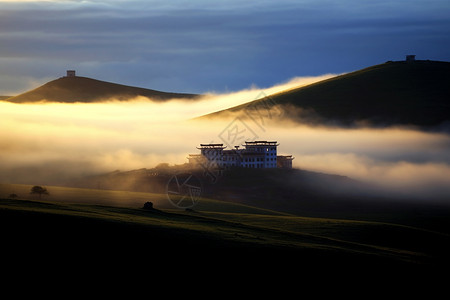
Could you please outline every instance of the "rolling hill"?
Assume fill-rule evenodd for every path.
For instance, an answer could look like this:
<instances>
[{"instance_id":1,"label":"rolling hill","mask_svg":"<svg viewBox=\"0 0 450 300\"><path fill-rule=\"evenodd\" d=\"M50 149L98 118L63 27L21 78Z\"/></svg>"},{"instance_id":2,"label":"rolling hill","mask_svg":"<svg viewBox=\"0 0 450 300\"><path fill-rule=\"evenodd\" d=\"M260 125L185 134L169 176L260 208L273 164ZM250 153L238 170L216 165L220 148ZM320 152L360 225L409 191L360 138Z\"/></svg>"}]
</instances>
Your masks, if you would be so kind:
<instances>
[{"instance_id":1,"label":"rolling hill","mask_svg":"<svg viewBox=\"0 0 450 300\"><path fill-rule=\"evenodd\" d=\"M350 126L361 123L378 126L391 125L413 125L423 127L438 126L450 120L450 62L426 61L416 61L412 62L396 61L377 65L322 81L303 87L282 92L251 102L207 115L200 118L214 118L235 112L249 112L253 109L267 109L267 103L278 106L283 112L282 117L292 119L301 122L324 123Z\"/></svg>"},{"instance_id":2,"label":"rolling hill","mask_svg":"<svg viewBox=\"0 0 450 300\"><path fill-rule=\"evenodd\" d=\"M261 169L241 168L229 170L223 173L214 180L202 169L196 170L173 166L168 169L143 169L128 171L117 171L110 173L83 177L67 182L64 186L70 186L78 190L87 189L120 190L129 193L127 203L138 201L139 206L144 202L143 195L160 195L166 193L167 185L174 174L181 174L186 172L195 176L202 182L201 195L206 198L234 204L245 205L273 211L310 217L320 217L350 219L357 215L361 219L391 221L390 216L406 215L408 211L414 211L418 210L424 212L428 210L427 206L445 206L447 198L441 198L431 195L427 195L415 200L401 193L379 187L379 186L342 176L297 169ZM155 198L148 200L154 202L156 206L168 208L161 203L168 204L167 198L163 197L163 202ZM435 221L427 228L435 230L439 219L435 214ZM25 194L16 188L15 192L21 195ZM426 222L422 220L420 225L427 227ZM13 192L4 190L3 195ZM0 196L2 193L2 187L0 183ZM95 199L93 194L89 199Z\"/></svg>"},{"instance_id":3,"label":"rolling hill","mask_svg":"<svg viewBox=\"0 0 450 300\"><path fill-rule=\"evenodd\" d=\"M152 100L161 101L175 98L192 99L198 95L193 94L171 93L154 90L135 87L117 84L84 77L75 76L77 77L63 77L49 82L35 89L7 99L7 101L16 103L39 102L39 101L72 103L77 102L99 102L111 99L123 101L140 96L151 98Z\"/></svg>"},{"instance_id":4,"label":"rolling hill","mask_svg":"<svg viewBox=\"0 0 450 300\"><path fill-rule=\"evenodd\" d=\"M278 264L282 261L304 268L357 266L376 267L390 268L447 266L448 233L384 222L305 217L283 214L273 211L265 211L247 206L243 213L241 205L205 199L210 204L190 211L167 209L156 209L148 210L123 206L113 206L67 202L61 199L48 201L0 199L0 223L5 229L2 236L7 254L25 256L28 250L33 248L33 254L40 258L59 254L88 258L94 258L96 262L105 254L119 255L129 261L130 257L161 259L177 257L177 261L186 259L191 260L200 253L215 254L222 260L226 258L242 259L247 262L251 258L258 262ZM67 193L71 195L75 192L71 188ZM78 195L84 195L86 191L82 189ZM115 197L113 193L105 191L111 197ZM207 257L200 257L204 263ZM103 191L92 191L98 194Z\"/></svg>"}]
</instances>

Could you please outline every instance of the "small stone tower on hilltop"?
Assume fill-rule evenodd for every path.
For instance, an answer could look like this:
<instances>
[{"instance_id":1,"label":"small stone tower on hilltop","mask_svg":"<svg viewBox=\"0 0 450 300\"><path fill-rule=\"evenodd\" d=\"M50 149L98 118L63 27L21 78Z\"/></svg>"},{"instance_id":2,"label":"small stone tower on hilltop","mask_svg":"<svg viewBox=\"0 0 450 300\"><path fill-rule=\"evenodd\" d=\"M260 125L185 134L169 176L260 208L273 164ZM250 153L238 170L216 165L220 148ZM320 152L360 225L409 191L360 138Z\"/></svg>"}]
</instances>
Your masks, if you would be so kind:
<instances>
[{"instance_id":1,"label":"small stone tower on hilltop","mask_svg":"<svg viewBox=\"0 0 450 300\"><path fill-rule=\"evenodd\" d=\"M414 62L415 60L415 56L417 55L406 55L406 61L409 62Z\"/></svg>"},{"instance_id":2,"label":"small stone tower on hilltop","mask_svg":"<svg viewBox=\"0 0 450 300\"><path fill-rule=\"evenodd\" d=\"M67 70L67 74L66 77L76 77L76 71L74 70Z\"/></svg>"}]
</instances>

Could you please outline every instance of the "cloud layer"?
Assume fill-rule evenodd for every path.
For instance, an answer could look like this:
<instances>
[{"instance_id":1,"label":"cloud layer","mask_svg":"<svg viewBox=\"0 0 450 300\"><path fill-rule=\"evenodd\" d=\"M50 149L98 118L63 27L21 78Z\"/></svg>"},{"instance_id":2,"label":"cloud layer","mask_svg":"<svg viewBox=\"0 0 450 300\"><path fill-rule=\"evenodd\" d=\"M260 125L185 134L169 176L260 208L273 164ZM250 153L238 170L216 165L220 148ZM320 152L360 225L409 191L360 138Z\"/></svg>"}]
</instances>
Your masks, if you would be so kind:
<instances>
[{"instance_id":1,"label":"cloud layer","mask_svg":"<svg viewBox=\"0 0 450 300\"><path fill-rule=\"evenodd\" d=\"M162 162L181 164L187 162L187 154L196 153L198 144L211 142L228 144L232 146L242 144L245 139L276 140L280 143L279 152L283 154L294 154L294 167L320 172L343 175L378 185L385 191L403 194L411 198L419 197L424 198L450 197L450 136L446 134L422 132L404 128L390 128L380 129L360 128L344 129L298 124L267 118L261 123L259 119L245 119L241 116L235 115L228 118L214 121L188 121L198 115L240 104L269 93L309 82L312 78L297 78L266 90L254 88L227 94L212 94L196 102L170 101L163 103L152 102L147 99L135 99L129 102L122 102L66 104L57 103L41 104L16 104L0 101L0 182L40 184L63 184L74 177L118 170L128 170L153 167ZM233 136L232 128L237 128L240 134Z\"/></svg>"}]
</instances>

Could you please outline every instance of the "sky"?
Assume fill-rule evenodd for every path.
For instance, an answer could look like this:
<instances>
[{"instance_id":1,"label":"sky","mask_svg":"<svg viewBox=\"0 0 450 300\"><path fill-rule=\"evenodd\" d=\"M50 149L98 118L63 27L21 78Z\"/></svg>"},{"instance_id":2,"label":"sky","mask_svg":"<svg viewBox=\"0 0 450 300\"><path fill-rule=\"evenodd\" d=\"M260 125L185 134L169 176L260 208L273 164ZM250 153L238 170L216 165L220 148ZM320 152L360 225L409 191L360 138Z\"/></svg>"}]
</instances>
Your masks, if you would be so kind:
<instances>
[{"instance_id":1,"label":"sky","mask_svg":"<svg viewBox=\"0 0 450 300\"><path fill-rule=\"evenodd\" d=\"M297 77L345 73L390 60L403 60L406 54L414 54L420 59L450 61L450 2L446 0L338 0L281 0L277 1L197 0L110 0L90 1L66 0L44 1L0 1L0 95L16 95L64 75L67 69L75 69L78 75L118 83L165 91L195 93L223 93L255 87L270 87Z\"/></svg>"}]
</instances>

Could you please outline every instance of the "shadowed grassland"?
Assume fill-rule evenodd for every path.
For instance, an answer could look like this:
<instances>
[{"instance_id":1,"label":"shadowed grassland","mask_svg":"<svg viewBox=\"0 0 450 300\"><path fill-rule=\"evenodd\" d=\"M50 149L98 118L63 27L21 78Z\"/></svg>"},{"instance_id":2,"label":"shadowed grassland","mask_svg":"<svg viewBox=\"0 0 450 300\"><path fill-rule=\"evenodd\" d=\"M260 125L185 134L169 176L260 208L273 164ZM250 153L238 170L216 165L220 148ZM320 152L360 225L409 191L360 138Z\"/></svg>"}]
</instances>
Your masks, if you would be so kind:
<instances>
[{"instance_id":1,"label":"shadowed grassland","mask_svg":"<svg viewBox=\"0 0 450 300\"><path fill-rule=\"evenodd\" d=\"M149 193L123 191L119 191L92 189L75 188L52 186L46 188L50 191L50 196L42 196L42 200L70 203L107 205L114 206L116 205L130 207L142 207L143 203L150 201L156 204L168 202L165 195ZM0 197L6 198L11 194L16 194L20 199L39 200L39 195L31 195L30 192L32 185L20 184L0 184Z\"/></svg>"},{"instance_id":2,"label":"shadowed grassland","mask_svg":"<svg viewBox=\"0 0 450 300\"><path fill-rule=\"evenodd\" d=\"M217 255L222 259L262 258L265 263L287 261L293 264L310 265L360 265L402 267L408 266L435 267L447 265L446 254L450 237L446 234L414 227L381 222L304 217L215 200L201 199L195 209L187 211L169 208L149 210L136 207L83 204L69 202L1 199L0 204L0 218L3 231L3 250L18 252L32 250L47 254L55 250L73 255L102 255L106 253L118 253L122 256L146 257L182 260L204 260L206 254ZM110 195L116 194L123 197L123 192L106 191ZM68 189L68 194L74 193L73 189ZM87 191L79 190L79 195ZM98 194L102 191L91 191ZM54 188L49 188L50 194Z\"/></svg>"},{"instance_id":3,"label":"shadowed grassland","mask_svg":"<svg viewBox=\"0 0 450 300\"><path fill-rule=\"evenodd\" d=\"M47 188L51 194L40 199L39 196L30 194L32 185L14 184L0 184L0 198L8 198L9 195L15 194L21 199L36 201L49 201L49 203L82 204L88 204L113 206L135 208L142 208L145 202L152 202L154 207L158 209L169 209L174 207L169 201L166 194L124 191L107 190L78 188L51 186ZM268 214L282 214L282 213L267 209L236 203L201 198L199 202L196 204L195 209L206 211L234 212L245 213Z\"/></svg>"}]
</instances>

